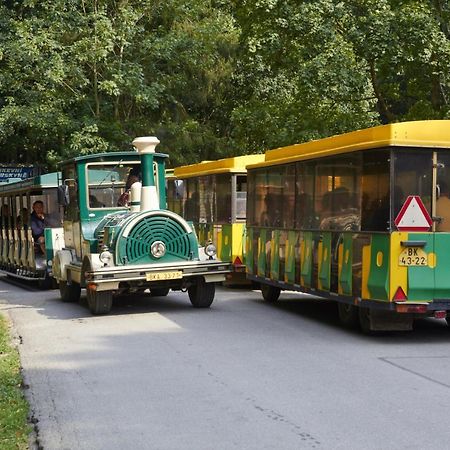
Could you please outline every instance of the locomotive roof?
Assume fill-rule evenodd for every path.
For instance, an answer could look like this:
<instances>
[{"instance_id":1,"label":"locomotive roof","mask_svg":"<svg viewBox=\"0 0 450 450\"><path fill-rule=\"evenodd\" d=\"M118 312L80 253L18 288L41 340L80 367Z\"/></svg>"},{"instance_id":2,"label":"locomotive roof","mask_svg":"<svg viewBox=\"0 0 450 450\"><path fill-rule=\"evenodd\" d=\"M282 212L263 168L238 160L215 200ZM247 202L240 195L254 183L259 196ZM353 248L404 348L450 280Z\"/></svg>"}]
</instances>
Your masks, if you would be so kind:
<instances>
[{"instance_id":1,"label":"locomotive roof","mask_svg":"<svg viewBox=\"0 0 450 450\"><path fill-rule=\"evenodd\" d=\"M351 132L308 142L284 147L266 151L264 161L258 164L249 165L248 168L276 165L291 162L365 150L390 147L441 148L450 148L450 120L431 120L429 121L420 121L397 123L379 126Z\"/></svg>"},{"instance_id":2,"label":"locomotive roof","mask_svg":"<svg viewBox=\"0 0 450 450\"><path fill-rule=\"evenodd\" d=\"M222 159L214 161L203 161L199 163L177 167L174 170L174 175L179 178L187 178L197 176L224 173L246 173L246 166L252 164L256 164L264 161L264 154L255 154L253 155L246 155Z\"/></svg>"}]
</instances>

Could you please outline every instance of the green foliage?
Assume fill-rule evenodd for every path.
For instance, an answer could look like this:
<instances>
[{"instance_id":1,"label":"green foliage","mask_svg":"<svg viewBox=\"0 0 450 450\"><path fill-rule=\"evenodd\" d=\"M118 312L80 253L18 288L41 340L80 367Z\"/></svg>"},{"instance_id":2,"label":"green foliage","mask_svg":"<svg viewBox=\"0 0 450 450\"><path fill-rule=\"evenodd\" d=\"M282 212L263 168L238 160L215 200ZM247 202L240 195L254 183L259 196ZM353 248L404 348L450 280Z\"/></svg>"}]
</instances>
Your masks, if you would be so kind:
<instances>
[{"instance_id":1,"label":"green foliage","mask_svg":"<svg viewBox=\"0 0 450 450\"><path fill-rule=\"evenodd\" d=\"M27 449L28 435L30 430L27 424L28 406L24 398L20 389L22 381L20 370L20 361L17 353L10 345L7 325L3 316L0 316L0 449Z\"/></svg>"},{"instance_id":2,"label":"green foliage","mask_svg":"<svg viewBox=\"0 0 450 450\"><path fill-rule=\"evenodd\" d=\"M0 139L3 161L39 162L51 168L61 159L80 154L127 149L135 136L155 134L162 140L159 150L169 152L173 165L256 151L387 122L449 117L450 9L448 0L234 0L114 0L29 0L22 2L8 0L0 5Z\"/></svg>"},{"instance_id":3,"label":"green foliage","mask_svg":"<svg viewBox=\"0 0 450 450\"><path fill-rule=\"evenodd\" d=\"M354 0L335 1L331 0L302 1L284 0L235 1L236 20L242 30L240 44L239 64L236 80L242 101L233 111L234 138L250 151L272 147L348 131L380 123L408 120L441 118L448 117L448 82L450 41L447 27L449 11L448 1Z\"/></svg>"},{"instance_id":4,"label":"green foliage","mask_svg":"<svg viewBox=\"0 0 450 450\"><path fill-rule=\"evenodd\" d=\"M231 58L237 35L230 16L207 1L107 1L44 0L24 2L12 7L0 6L0 46L1 52L0 69L5 75L0 85L0 142L5 150L4 159L40 161L51 166L60 158L97 151L127 149L135 135L158 134L162 142L161 150L171 149L175 161L195 152L214 153L219 148L227 118L221 108L230 86ZM181 139L177 138L180 131L185 136Z\"/></svg>"}]
</instances>

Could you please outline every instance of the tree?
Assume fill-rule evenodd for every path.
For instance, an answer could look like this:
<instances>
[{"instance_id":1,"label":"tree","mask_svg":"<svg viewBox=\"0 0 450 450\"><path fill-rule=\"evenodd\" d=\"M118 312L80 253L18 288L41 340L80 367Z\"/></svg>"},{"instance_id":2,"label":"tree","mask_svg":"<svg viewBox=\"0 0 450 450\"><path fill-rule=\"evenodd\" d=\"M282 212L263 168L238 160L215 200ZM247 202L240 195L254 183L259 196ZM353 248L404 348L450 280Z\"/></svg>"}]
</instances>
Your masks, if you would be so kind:
<instances>
[{"instance_id":1,"label":"tree","mask_svg":"<svg viewBox=\"0 0 450 450\"><path fill-rule=\"evenodd\" d=\"M1 6L0 70L6 75L0 87L0 142L8 151L7 159L36 161L53 165L59 160L76 154L129 148L131 140L137 135L157 134L162 141L161 150L169 149L174 163L200 157L216 157L222 153L221 143L229 129L223 107L228 95L232 56L236 38L236 32L229 14L207 0L196 1L56 0L29 1Z\"/></svg>"}]
</instances>

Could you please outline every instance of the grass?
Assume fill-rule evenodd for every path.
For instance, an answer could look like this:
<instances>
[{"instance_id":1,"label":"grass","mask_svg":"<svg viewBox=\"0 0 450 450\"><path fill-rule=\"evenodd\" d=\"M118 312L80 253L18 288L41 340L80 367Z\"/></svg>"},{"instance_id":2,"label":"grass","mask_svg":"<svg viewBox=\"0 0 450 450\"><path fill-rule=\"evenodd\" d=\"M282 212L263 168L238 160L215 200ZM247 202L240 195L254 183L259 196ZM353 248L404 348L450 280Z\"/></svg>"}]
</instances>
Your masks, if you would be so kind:
<instances>
[{"instance_id":1,"label":"grass","mask_svg":"<svg viewBox=\"0 0 450 450\"><path fill-rule=\"evenodd\" d=\"M6 319L0 313L0 450L9 450L18 449L23 450L28 449L28 435L30 431L30 427L27 422L28 412L28 405L21 390L22 380L20 369L20 362L18 352L11 344L11 340Z\"/></svg>"}]
</instances>

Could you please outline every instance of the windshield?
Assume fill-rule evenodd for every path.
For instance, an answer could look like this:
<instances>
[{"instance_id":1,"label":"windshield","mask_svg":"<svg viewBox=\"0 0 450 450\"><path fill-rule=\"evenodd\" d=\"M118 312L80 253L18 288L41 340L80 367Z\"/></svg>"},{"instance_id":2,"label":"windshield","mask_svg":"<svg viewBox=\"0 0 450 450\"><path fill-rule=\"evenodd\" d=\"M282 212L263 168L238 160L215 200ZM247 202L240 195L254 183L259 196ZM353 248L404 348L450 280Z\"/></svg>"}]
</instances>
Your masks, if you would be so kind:
<instances>
[{"instance_id":1,"label":"windshield","mask_svg":"<svg viewBox=\"0 0 450 450\"><path fill-rule=\"evenodd\" d=\"M115 162L111 163L91 164L87 166L87 174L89 206L90 209L103 208L122 208L127 205L119 199L128 193L126 191L131 187L127 185L127 180L135 179L137 182L140 179L139 162L134 162L119 163Z\"/></svg>"}]
</instances>

